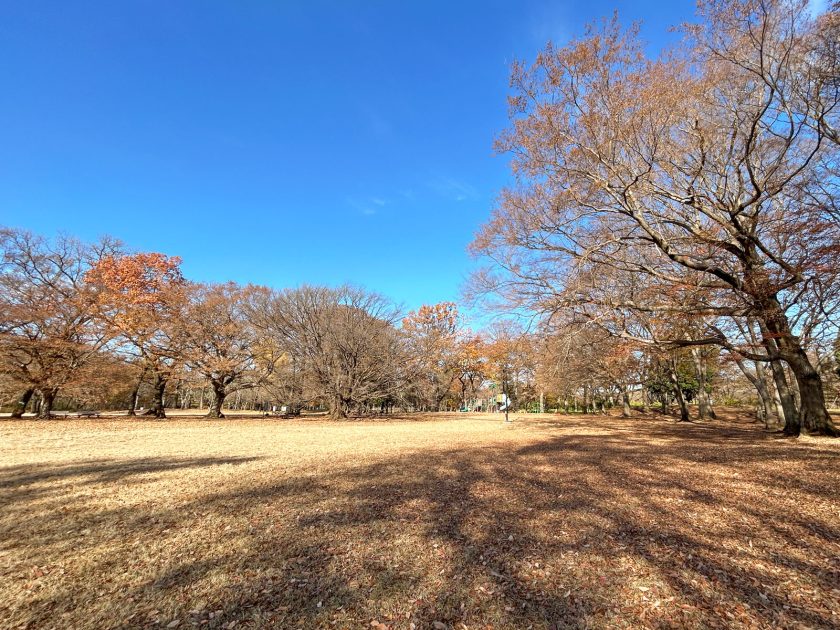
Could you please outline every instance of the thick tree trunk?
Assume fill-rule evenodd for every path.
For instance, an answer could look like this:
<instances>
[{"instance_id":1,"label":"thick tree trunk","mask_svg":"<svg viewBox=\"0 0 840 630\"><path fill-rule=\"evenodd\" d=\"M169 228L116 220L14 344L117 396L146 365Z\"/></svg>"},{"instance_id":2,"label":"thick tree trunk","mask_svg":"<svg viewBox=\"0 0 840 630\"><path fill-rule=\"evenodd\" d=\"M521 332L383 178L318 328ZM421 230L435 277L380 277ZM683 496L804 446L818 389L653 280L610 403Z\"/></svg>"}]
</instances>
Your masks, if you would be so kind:
<instances>
[{"instance_id":1,"label":"thick tree trunk","mask_svg":"<svg viewBox=\"0 0 840 630\"><path fill-rule=\"evenodd\" d=\"M836 437L840 436L840 431L834 424L826 408L822 379L820 375L811 363L804 351L800 347L798 351L794 351L788 363L797 381L800 401L800 411L799 418L802 430L811 435L827 435Z\"/></svg>"},{"instance_id":2,"label":"thick tree trunk","mask_svg":"<svg viewBox=\"0 0 840 630\"><path fill-rule=\"evenodd\" d=\"M167 380L165 376L158 372L155 372L155 379L153 385L153 401L151 407L144 415L151 416L161 419L166 418L165 407L165 391Z\"/></svg>"},{"instance_id":3,"label":"thick tree trunk","mask_svg":"<svg viewBox=\"0 0 840 630\"><path fill-rule=\"evenodd\" d=\"M333 396L330 408L330 419L343 419L347 417L347 407L344 401L340 395L337 394Z\"/></svg>"},{"instance_id":4,"label":"thick tree trunk","mask_svg":"<svg viewBox=\"0 0 840 630\"><path fill-rule=\"evenodd\" d=\"M707 374L705 357L700 349L695 347L691 351L695 372L696 378L698 382L698 413L700 419L716 419L716 415L713 408L710 395L708 389Z\"/></svg>"},{"instance_id":5,"label":"thick tree trunk","mask_svg":"<svg viewBox=\"0 0 840 630\"><path fill-rule=\"evenodd\" d=\"M222 411L222 407L227 394L225 384L218 382L211 382L213 396L209 410L206 416L208 418L223 418L225 417Z\"/></svg>"},{"instance_id":6,"label":"thick tree trunk","mask_svg":"<svg viewBox=\"0 0 840 630\"><path fill-rule=\"evenodd\" d=\"M12 411L11 418L21 418L25 412L29 402L35 390L30 387L23 391L20 397L16 403Z\"/></svg>"},{"instance_id":7,"label":"thick tree trunk","mask_svg":"<svg viewBox=\"0 0 840 630\"><path fill-rule=\"evenodd\" d=\"M681 390L678 387L676 395L680 411L680 422L690 422L690 417L689 408L686 400Z\"/></svg>"},{"instance_id":8,"label":"thick tree trunk","mask_svg":"<svg viewBox=\"0 0 840 630\"><path fill-rule=\"evenodd\" d=\"M766 338L777 344L783 358L788 364L797 382L800 404L798 424L807 433L814 435L840 436L840 432L834 424L826 408L821 376L811 363L799 340L791 331L786 317L777 300L773 297L767 300L764 305L763 322L769 334ZM790 435L798 435L797 427L791 427ZM786 433L788 433L788 423L786 417Z\"/></svg>"},{"instance_id":9,"label":"thick tree trunk","mask_svg":"<svg viewBox=\"0 0 840 630\"><path fill-rule=\"evenodd\" d=\"M39 393L41 397L41 401L38 414L38 419L48 419L50 418L55 399L58 392L58 388L51 388L47 389L40 389Z\"/></svg>"},{"instance_id":10,"label":"thick tree trunk","mask_svg":"<svg viewBox=\"0 0 840 630\"><path fill-rule=\"evenodd\" d=\"M773 403L776 413L777 421L783 425L784 425L785 421L785 413L781 398L775 385L771 380L770 384L773 386L769 388L773 399Z\"/></svg>"},{"instance_id":11,"label":"thick tree trunk","mask_svg":"<svg viewBox=\"0 0 840 630\"><path fill-rule=\"evenodd\" d=\"M798 436L801 429L799 409L788 382L784 366L779 358L769 361L777 398L782 411L779 417L784 426L783 431L785 435ZM766 349L768 356L776 357L779 353L779 347L764 323L760 321L760 327L762 338L762 344Z\"/></svg>"},{"instance_id":12,"label":"thick tree trunk","mask_svg":"<svg viewBox=\"0 0 840 630\"><path fill-rule=\"evenodd\" d=\"M138 400L139 391L145 376L145 370L143 370L139 376L133 387L129 397L129 404L127 412L127 416L135 416Z\"/></svg>"},{"instance_id":13,"label":"thick tree trunk","mask_svg":"<svg viewBox=\"0 0 840 630\"><path fill-rule=\"evenodd\" d=\"M630 417L632 412L630 402L630 396L629 389L626 385L621 387L622 409L622 417Z\"/></svg>"}]
</instances>

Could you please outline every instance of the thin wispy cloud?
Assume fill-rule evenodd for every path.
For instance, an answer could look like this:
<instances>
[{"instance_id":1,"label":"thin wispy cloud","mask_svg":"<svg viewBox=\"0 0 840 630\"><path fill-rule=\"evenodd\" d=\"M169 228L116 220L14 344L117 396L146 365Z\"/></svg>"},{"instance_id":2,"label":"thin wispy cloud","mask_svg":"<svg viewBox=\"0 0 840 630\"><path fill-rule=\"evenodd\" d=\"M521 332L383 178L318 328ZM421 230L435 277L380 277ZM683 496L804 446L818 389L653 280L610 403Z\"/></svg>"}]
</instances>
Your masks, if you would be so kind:
<instances>
[{"instance_id":1,"label":"thin wispy cloud","mask_svg":"<svg viewBox=\"0 0 840 630\"><path fill-rule=\"evenodd\" d=\"M461 180L451 177L436 177L427 184L433 191L440 195L459 202L474 198L478 196L478 191L470 184Z\"/></svg>"},{"instance_id":2,"label":"thin wispy cloud","mask_svg":"<svg viewBox=\"0 0 840 630\"><path fill-rule=\"evenodd\" d=\"M389 203L387 199L378 196L368 197L369 198L360 199L348 198L347 203L362 215L367 216L372 216L377 214L379 210L385 208Z\"/></svg>"}]
</instances>

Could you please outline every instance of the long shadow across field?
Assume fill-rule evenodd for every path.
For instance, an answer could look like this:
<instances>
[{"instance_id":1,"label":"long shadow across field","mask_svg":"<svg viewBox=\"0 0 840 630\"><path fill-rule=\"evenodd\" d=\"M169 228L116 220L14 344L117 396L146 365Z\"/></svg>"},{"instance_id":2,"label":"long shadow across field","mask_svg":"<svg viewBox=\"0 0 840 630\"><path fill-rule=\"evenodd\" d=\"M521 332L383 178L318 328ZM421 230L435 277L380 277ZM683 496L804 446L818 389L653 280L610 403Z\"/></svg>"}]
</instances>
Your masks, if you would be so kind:
<instances>
[{"instance_id":1,"label":"long shadow across field","mask_svg":"<svg viewBox=\"0 0 840 630\"><path fill-rule=\"evenodd\" d=\"M132 476L188 468L195 468L227 464L238 464L255 461L258 457L218 457L184 458L155 457L125 460L115 459L94 459L61 464L32 464L12 466L0 466L0 489L11 488L21 488L50 479L57 479L65 481L71 479L75 481L83 478L86 484L120 482Z\"/></svg>"},{"instance_id":2,"label":"long shadow across field","mask_svg":"<svg viewBox=\"0 0 840 630\"><path fill-rule=\"evenodd\" d=\"M177 619L217 629L235 622L256 627L359 627L377 621L391 627L520 628L641 627L836 627L835 605L840 575L840 528L835 514L840 497L838 450L815 443L779 440L749 428L672 424L659 421L611 421L604 431L588 434L590 419L531 424L535 440L526 446L440 450L380 459L325 474L250 478L203 496L193 504L151 515L120 506L91 516L70 497L71 514L36 528L27 543L49 551L69 522L93 517L102 526L117 522L127 532L164 545L174 524L197 533L185 558L170 563L149 580L118 595L126 603L116 624L131 627ZM161 460L144 465L92 462L65 469L0 469L0 489L13 490L30 481L71 474L93 483L111 483L138 472L239 462L234 460ZM54 611L69 608L70 593L30 602L29 619L49 628ZM19 518L38 511L40 494L15 494ZM233 524L221 534L202 538L202 523L210 518ZM125 570L128 559L111 558L98 569L103 573ZM560 425L577 431L557 435ZM86 623L99 624L95 614Z\"/></svg>"}]
</instances>

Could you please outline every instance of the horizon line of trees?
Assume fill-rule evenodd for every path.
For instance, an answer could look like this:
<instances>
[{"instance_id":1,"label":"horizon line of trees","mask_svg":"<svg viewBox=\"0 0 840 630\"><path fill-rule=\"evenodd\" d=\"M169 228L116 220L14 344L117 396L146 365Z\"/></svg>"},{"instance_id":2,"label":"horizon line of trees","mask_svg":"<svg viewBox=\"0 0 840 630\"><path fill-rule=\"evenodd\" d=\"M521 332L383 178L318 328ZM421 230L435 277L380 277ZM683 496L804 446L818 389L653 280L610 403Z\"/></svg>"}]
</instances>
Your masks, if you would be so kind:
<instances>
[{"instance_id":1,"label":"horizon line of trees","mask_svg":"<svg viewBox=\"0 0 840 630\"><path fill-rule=\"evenodd\" d=\"M253 285L195 283L182 276L179 258L156 253L129 253L113 238L87 244L66 236L51 240L22 230L0 228L0 391L13 392L12 417L20 417L31 404L40 418L49 418L61 395L65 406L122 406L133 416L142 399L148 400L148 414L162 419L167 405L208 407L208 417L223 417L223 408L233 395L235 407L244 404L266 410L283 407L294 413L304 407L328 409L334 418L375 410L457 408L452 388L459 382L462 400L482 387L488 375L477 369L476 340L463 326L454 303L422 308L401 320L399 308L378 294L354 286L326 287L306 285L282 291Z\"/></svg>"},{"instance_id":2,"label":"horizon line of trees","mask_svg":"<svg viewBox=\"0 0 840 630\"><path fill-rule=\"evenodd\" d=\"M634 407L658 407L666 414L675 404L681 419L688 420L692 404L700 418L715 418L714 403L756 405L757 417L770 427L785 423L782 399L763 363L710 346L679 348L639 343L585 322L545 319L535 331L526 331L510 320L501 320L478 334L466 327L454 302L423 306L402 316L398 308L380 295L350 285L333 288L307 285L281 290L252 285L194 283L182 276L179 258L156 253L132 253L110 238L89 245L67 236L51 240L21 230L0 228L0 389L15 418L31 407L40 418L49 418L58 404L65 409L108 408L165 418L167 408L207 408L207 417L224 417L224 409L285 410L293 415L304 409L328 410L332 418L396 410L496 410L504 403L503 391L514 410L596 413L616 406L628 417ZM840 393L840 342L836 340L833 353L824 357L820 368L836 400Z\"/></svg>"}]
</instances>

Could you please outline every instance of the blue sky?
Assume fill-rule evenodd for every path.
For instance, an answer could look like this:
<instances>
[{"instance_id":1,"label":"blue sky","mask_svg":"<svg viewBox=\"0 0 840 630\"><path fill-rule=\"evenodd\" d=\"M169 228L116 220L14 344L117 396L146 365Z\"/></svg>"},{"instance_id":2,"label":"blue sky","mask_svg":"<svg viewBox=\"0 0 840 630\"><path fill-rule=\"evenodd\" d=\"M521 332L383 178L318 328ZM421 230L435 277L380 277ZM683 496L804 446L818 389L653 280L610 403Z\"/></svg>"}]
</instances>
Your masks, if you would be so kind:
<instances>
[{"instance_id":1,"label":"blue sky","mask_svg":"<svg viewBox=\"0 0 840 630\"><path fill-rule=\"evenodd\" d=\"M492 154L493 137L505 127L509 64L515 59L532 59L548 39L559 42L582 32L585 23L618 10L623 21L644 20L643 32L653 51L675 37L666 28L693 16L693 2L520 1L516 2L352 1L226 1L12 2L0 1L0 223L47 234L63 231L89 240L110 233L135 249L181 255L186 275L196 280L252 282L281 287L305 283L358 283L412 307L456 297L473 263L464 250L509 178L506 157Z\"/></svg>"}]
</instances>

